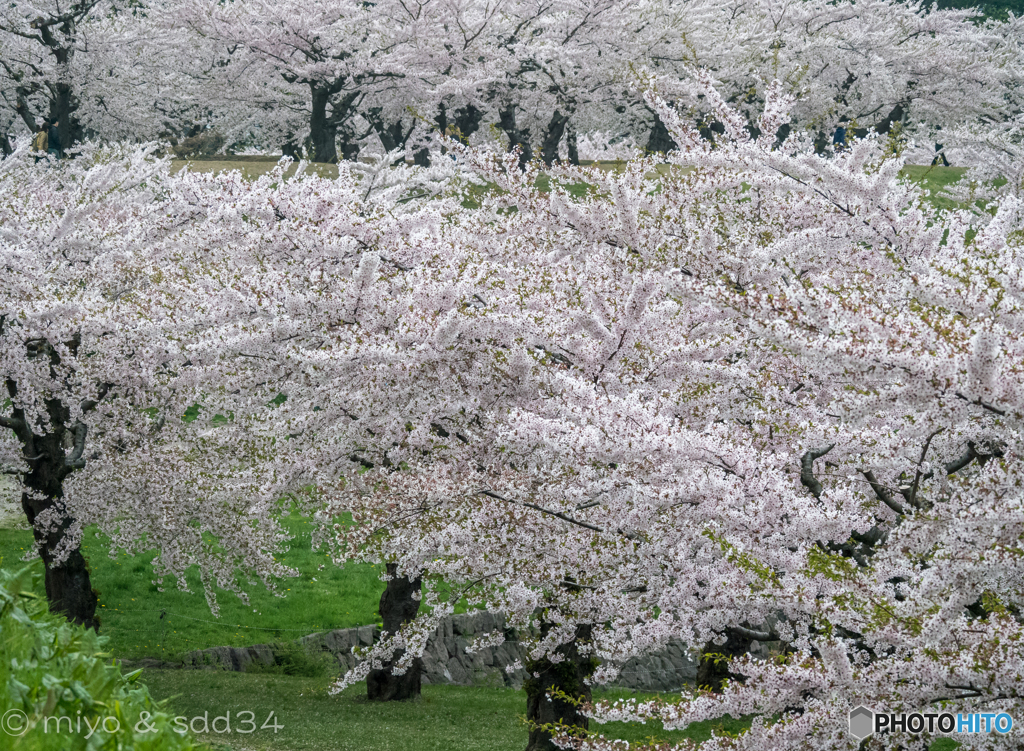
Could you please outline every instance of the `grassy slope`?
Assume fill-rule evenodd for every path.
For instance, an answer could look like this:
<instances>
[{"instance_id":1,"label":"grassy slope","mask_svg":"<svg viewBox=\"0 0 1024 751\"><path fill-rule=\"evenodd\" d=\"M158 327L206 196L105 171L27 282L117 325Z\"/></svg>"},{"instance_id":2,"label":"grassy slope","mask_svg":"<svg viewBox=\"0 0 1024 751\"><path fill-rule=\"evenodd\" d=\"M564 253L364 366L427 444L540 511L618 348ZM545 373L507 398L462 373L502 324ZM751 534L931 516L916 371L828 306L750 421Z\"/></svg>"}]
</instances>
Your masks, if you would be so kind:
<instances>
[{"instance_id":1,"label":"grassy slope","mask_svg":"<svg viewBox=\"0 0 1024 751\"><path fill-rule=\"evenodd\" d=\"M308 522L295 517L286 524L295 537L283 560L301 573L281 586L284 598L274 596L260 584L244 586L252 599L248 606L231 593L219 592L220 618L211 615L195 570L188 577L191 593L180 591L168 580L163 593L153 584L148 556L130 557L122 553L111 560L107 543L93 530L87 531L82 547L91 567L93 586L99 592L101 632L111 638L109 648L116 657L135 658L146 656L168 658L190 650L223 645L237 646L294 639L312 632L376 623L379 598L383 588L376 566L350 565L341 570L333 566L324 552L312 550ZM0 567L15 568L31 546L31 533L26 529L0 529Z\"/></svg>"},{"instance_id":2,"label":"grassy slope","mask_svg":"<svg viewBox=\"0 0 1024 751\"><path fill-rule=\"evenodd\" d=\"M259 751L448 751L515 751L526 746L525 695L522 691L479 687L425 686L419 702L379 704L365 700L365 684L357 684L334 698L327 694L329 679L200 671L146 671L142 674L154 698L171 698L171 710L190 719L208 712L210 720L225 713L254 712L258 728L274 711L274 720L267 724L284 726L278 731L258 729L250 735L199 734L201 740ZM663 740L706 739L714 726L733 733L749 724L727 718L722 721L694 724L684 731L669 732L637 724L614 723L599 728L602 734L635 742L654 735ZM620 691L595 694L595 698L617 698L633 694Z\"/></svg>"}]
</instances>

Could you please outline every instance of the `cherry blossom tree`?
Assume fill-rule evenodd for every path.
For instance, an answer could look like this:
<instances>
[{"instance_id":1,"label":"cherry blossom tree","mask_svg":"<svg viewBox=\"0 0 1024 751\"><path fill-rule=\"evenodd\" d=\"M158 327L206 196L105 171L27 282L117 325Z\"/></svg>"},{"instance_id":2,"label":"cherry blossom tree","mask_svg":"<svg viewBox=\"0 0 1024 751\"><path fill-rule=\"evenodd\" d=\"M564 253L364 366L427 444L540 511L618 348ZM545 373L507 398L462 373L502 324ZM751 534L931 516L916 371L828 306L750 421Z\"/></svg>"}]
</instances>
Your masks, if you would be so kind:
<instances>
[{"instance_id":1,"label":"cherry blossom tree","mask_svg":"<svg viewBox=\"0 0 1024 751\"><path fill-rule=\"evenodd\" d=\"M1018 487L1020 203L1008 195L994 212L936 212L919 189L899 179L901 160L870 136L825 159L805 133L780 138L796 104L782 81L768 86L754 129L747 109L729 106L710 72L697 70L677 91L679 110L650 93L645 100L678 147L660 169L654 158L636 158L619 174L552 165L550 191L536 188L537 168L516 154L444 144L456 156L428 172L390 164L341 165L339 179L176 175L143 155L96 158L50 172L21 155L4 163L5 367L10 399L3 425L14 430L28 489L23 499L53 571L66 568L88 609L83 567L71 562L76 528L96 521L125 549L158 549L157 573L182 579L189 565L203 563L206 590L236 589L235 572L249 570L269 583L289 573L272 560L283 540L274 518L288 502L313 515L338 558L385 562L392 591L421 592L430 614L404 610L347 681L411 670L436 624L462 596L501 612L529 645L531 749L546 748L567 725L585 725L575 700L629 659L680 637L703 654L701 678L715 691L681 702L588 707L594 719L655 718L679 725L728 713L768 716L739 739L715 739L720 748L843 748L847 712L857 704L918 712L947 701L1014 713L1019 705ZM768 664L743 657L753 640L778 643L784 659ZM694 126L693 101L721 123L713 143ZM461 191L472 179L492 186L466 211ZM609 749L609 742L563 735L563 743ZM499 632L474 646L501 644Z\"/></svg>"},{"instance_id":2,"label":"cherry blossom tree","mask_svg":"<svg viewBox=\"0 0 1024 751\"><path fill-rule=\"evenodd\" d=\"M0 58L5 105L14 111L31 132L37 132L43 117L55 117L59 122L59 132L62 145L69 146L81 136L76 114L78 107L75 76L78 62L77 57L87 45L87 28L90 21L111 11L118 5L104 0L79 0L68 3L52 2L37 3L17 2L7 3L0 13Z\"/></svg>"},{"instance_id":3,"label":"cherry blossom tree","mask_svg":"<svg viewBox=\"0 0 1024 751\"><path fill-rule=\"evenodd\" d=\"M520 176L515 159L462 154L501 189L462 224L451 267L441 263L414 287L437 304L432 334L404 340L430 342L430 359L409 367L409 392L380 359L364 364L360 408L350 410L350 430L367 430L361 470L347 473L345 508L361 523L341 533L350 550L397 561L396 573L436 575L506 616L532 640L535 678L578 696L592 656L607 660L594 679L612 678L616 664L676 637L704 648L703 674L725 692L674 705L597 707L596 718L665 718L676 726L729 713L784 717L720 746L826 748L844 736L848 711L859 703L915 712L950 699L1013 713L1019 700L1014 675L1019 630L1014 475L1015 303L1009 301L998 334L988 333L993 300L1015 300L1017 207L1012 201L993 218L965 213L936 215L917 189L898 180L900 164L869 140L831 161L815 155L808 140L774 144L789 105L777 87L752 139L743 116L725 105L705 77L701 83L726 131L714 148L672 110L650 98L682 150L652 191L652 163L640 159L619 176L559 168L549 195L537 192L530 169ZM427 584L432 614L374 650L344 682L356 680L400 647L407 666L450 603ZM764 665L742 658L715 672L710 654L746 652L752 640L782 642L788 661ZM558 184L593 183L592 196L577 202ZM544 748L555 727L536 728L530 747ZM555 720L577 721L568 701ZM387 402L373 404L374 389L385 389ZM425 410L414 422L403 404ZM978 301L962 288L976 279ZM394 300L393 286L372 299ZM900 682L909 660L914 680Z\"/></svg>"}]
</instances>

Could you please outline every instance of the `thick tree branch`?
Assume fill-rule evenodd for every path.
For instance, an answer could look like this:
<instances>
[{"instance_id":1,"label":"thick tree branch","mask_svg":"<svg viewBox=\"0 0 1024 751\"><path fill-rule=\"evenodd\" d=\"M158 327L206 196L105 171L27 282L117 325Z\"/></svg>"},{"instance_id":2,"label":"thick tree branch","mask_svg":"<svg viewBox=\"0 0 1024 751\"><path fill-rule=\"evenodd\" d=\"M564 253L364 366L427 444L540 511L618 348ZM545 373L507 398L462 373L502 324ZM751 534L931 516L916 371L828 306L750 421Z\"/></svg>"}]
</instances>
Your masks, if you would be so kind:
<instances>
[{"instance_id":1,"label":"thick tree branch","mask_svg":"<svg viewBox=\"0 0 1024 751\"><path fill-rule=\"evenodd\" d=\"M17 431L25 428L25 423L21 420L16 418L4 416L0 416L0 427L8 428Z\"/></svg>"},{"instance_id":2,"label":"thick tree branch","mask_svg":"<svg viewBox=\"0 0 1024 751\"><path fill-rule=\"evenodd\" d=\"M862 470L861 472L875 493L876 497L896 513L903 516L906 512L904 508L899 502L895 500L891 494L877 479L871 470Z\"/></svg>"},{"instance_id":3,"label":"thick tree branch","mask_svg":"<svg viewBox=\"0 0 1024 751\"><path fill-rule=\"evenodd\" d=\"M750 639L760 641L780 641L781 637L777 634L771 631L764 631L752 629L740 626L731 626L727 629L738 635Z\"/></svg>"},{"instance_id":4,"label":"thick tree branch","mask_svg":"<svg viewBox=\"0 0 1024 751\"><path fill-rule=\"evenodd\" d=\"M823 487L813 473L813 462L817 459L829 453L835 446L835 444L831 444L826 447L819 449L808 450L801 458L801 469L800 478L803 485L808 488L815 498L820 498L823 491Z\"/></svg>"}]
</instances>

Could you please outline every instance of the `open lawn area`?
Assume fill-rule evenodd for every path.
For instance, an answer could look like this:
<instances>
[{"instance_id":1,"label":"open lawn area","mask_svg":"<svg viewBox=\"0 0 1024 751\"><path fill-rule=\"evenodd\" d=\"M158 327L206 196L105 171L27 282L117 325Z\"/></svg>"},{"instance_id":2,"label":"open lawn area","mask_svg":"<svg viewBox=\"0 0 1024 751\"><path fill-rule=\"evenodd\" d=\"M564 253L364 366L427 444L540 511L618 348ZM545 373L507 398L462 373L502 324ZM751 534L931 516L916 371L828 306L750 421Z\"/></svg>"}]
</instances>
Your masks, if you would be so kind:
<instances>
[{"instance_id":1,"label":"open lawn area","mask_svg":"<svg viewBox=\"0 0 1024 751\"><path fill-rule=\"evenodd\" d=\"M510 689L449 686L424 686L421 699L411 702L373 703L367 701L365 683L356 684L337 696L329 696L329 679L203 671L145 671L143 678L155 698L170 699L170 710L190 720L208 713L211 732L196 735L216 748L289 751L520 751L526 746L525 693ZM727 717L719 721L694 724L684 731L669 731L636 723L611 723L593 728L609 737L625 739L634 744L654 736L660 740L707 739L713 730L735 732L750 724ZM256 730L250 734L212 732L213 719L230 713L234 728L238 712L253 712ZM596 692L596 699L636 696L628 691ZM201 718L194 727L203 728Z\"/></svg>"},{"instance_id":2,"label":"open lawn area","mask_svg":"<svg viewBox=\"0 0 1024 751\"><path fill-rule=\"evenodd\" d=\"M172 165L172 172L177 172L186 166L196 172L219 172L233 170L239 170L245 178L252 179L272 170L280 157L266 156L223 156L221 157L204 157L186 160L174 159ZM932 202L942 209L954 208L958 206L956 202L941 194L946 188L961 179L967 168L918 165L907 165L903 171L904 175L928 190L933 194ZM306 169L326 177L337 177L337 166L329 164L310 164ZM623 162L597 162L602 170L615 170L621 168ZM293 163L286 172L286 176L294 175L296 167ZM538 187L544 188L547 183L546 176L542 176ZM584 160L583 164L593 164Z\"/></svg>"},{"instance_id":3,"label":"open lawn area","mask_svg":"<svg viewBox=\"0 0 1024 751\"><path fill-rule=\"evenodd\" d=\"M101 633L110 638L109 649L115 657L129 659L148 657L171 659L185 652L216 646L239 646L296 639L310 633L378 622L377 606L383 587L376 566L350 565L340 569L330 563L325 551L312 550L308 521L295 517L287 523L295 538L283 561L300 572L297 577L281 585L282 598L270 593L260 583L244 585L251 597L248 605L231 592L218 591L220 617L213 616L207 604L197 571L192 570L188 578L190 593L179 590L174 581L165 580L163 593L152 582L152 572L147 555L132 557L122 553L111 559L107 542L92 529L86 531L82 547L90 566L93 586L99 593ZM0 529L0 567L15 569L32 545L30 530L21 528Z\"/></svg>"}]
</instances>

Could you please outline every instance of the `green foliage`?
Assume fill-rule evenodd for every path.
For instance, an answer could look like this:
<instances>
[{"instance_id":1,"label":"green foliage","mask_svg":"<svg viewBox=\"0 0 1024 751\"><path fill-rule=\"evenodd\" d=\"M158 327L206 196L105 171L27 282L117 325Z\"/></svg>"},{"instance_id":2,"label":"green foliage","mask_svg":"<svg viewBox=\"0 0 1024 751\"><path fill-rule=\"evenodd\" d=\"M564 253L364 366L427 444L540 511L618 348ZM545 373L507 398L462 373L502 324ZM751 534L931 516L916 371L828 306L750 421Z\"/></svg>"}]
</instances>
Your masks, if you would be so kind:
<instances>
[{"instance_id":1,"label":"green foliage","mask_svg":"<svg viewBox=\"0 0 1024 751\"><path fill-rule=\"evenodd\" d=\"M41 566L37 563L14 572L0 571L0 706L5 711L5 728L0 730L0 746L11 751L185 751L196 748L191 739L174 731L171 718L138 680L141 670L123 676L119 666L107 663L103 647L106 640L93 631L69 624L63 617L51 615L41 586Z\"/></svg>"}]
</instances>

